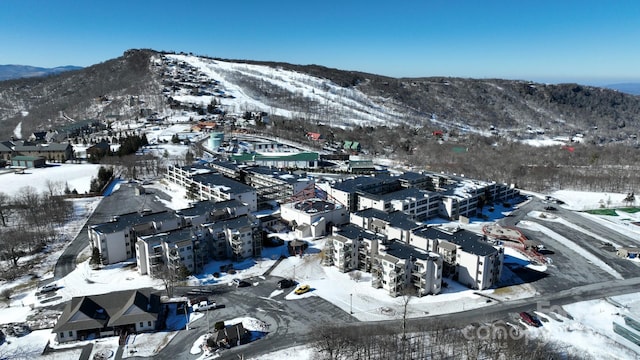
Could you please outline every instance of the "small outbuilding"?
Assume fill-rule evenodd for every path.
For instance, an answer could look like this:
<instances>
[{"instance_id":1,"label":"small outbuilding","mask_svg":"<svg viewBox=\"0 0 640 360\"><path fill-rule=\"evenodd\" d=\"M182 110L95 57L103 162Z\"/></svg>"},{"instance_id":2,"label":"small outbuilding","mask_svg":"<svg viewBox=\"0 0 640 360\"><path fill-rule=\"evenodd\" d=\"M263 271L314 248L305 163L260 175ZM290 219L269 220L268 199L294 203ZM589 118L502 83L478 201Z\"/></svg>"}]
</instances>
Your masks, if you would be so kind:
<instances>
[{"instance_id":1,"label":"small outbuilding","mask_svg":"<svg viewBox=\"0 0 640 360\"><path fill-rule=\"evenodd\" d=\"M24 156L20 155L12 157L11 162L11 166L17 167L30 168L38 168L46 166L46 161L44 157L36 156Z\"/></svg>"}]
</instances>

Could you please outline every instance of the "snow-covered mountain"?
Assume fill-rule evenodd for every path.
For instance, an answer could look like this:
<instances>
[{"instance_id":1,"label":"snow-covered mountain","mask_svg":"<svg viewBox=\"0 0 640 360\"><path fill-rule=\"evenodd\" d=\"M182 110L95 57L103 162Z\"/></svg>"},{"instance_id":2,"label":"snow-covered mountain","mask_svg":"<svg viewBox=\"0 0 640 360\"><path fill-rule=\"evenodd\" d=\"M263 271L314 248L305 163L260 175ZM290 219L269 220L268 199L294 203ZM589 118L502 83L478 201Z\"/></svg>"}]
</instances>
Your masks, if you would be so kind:
<instances>
[{"instance_id":1,"label":"snow-covered mountain","mask_svg":"<svg viewBox=\"0 0 640 360\"><path fill-rule=\"evenodd\" d=\"M371 126L396 124L407 120L406 114L375 102L367 95L356 88L348 88L340 86L330 80L316 77L303 73L278 67L216 60L186 55L165 55L164 59L170 70L169 74L174 78L187 75L196 84L215 84L208 95L193 95L185 94L185 89L172 93L172 98L178 101L206 106L215 98L219 98L222 106L231 113L240 113L246 111L261 111L289 118L298 117L335 126L350 126L354 125Z\"/></svg>"},{"instance_id":2,"label":"snow-covered mountain","mask_svg":"<svg viewBox=\"0 0 640 360\"><path fill-rule=\"evenodd\" d=\"M498 135L517 139L569 137L579 134L587 141L594 143L624 142L637 138L637 130L640 123L640 98L612 90L575 84L548 85L530 82L494 79L469 79L440 77L401 79L311 65L215 59L184 54L162 53L151 50L128 50L123 56L80 70L46 77L0 82L0 137L7 138L20 122L24 132L52 128L85 119L109 120L145 117L154 114L162 117L183 116L189 119L212 103L227 114L261 111L271 115L341 128L409 126L416 129L452 131L477 134L489 137Z\"/></svg>"}]
</instances>

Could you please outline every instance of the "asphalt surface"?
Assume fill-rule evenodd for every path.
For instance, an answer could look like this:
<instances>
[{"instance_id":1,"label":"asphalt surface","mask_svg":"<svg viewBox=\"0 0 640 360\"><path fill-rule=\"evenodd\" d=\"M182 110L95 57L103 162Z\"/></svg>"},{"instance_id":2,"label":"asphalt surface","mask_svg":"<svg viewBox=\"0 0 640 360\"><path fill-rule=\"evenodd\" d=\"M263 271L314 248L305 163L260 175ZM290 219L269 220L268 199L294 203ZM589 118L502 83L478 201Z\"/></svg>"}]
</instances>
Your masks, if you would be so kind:
<instances>
[{"instance_id":1,"label":"asphalt surface","mask_svg":"<svg viewBox=\"0 0 640 360\"><path fill-rule=\"evenodd\" d=\"M170 198L162 192L157 192L153 189L142 195L135 196L135 184L121 183L119 189L104 197L100 202L75 239L73 239L57 261L54 271L54 278L59 279L63 278L75 269L78 255L87 247L89 246L88 231L89 226L110 221L114 215L124 214L145 209L150 209L154 212L162 211L167 209L162 202L158 201L156 197L167 199Z\"/></svg>"}]
</instances>

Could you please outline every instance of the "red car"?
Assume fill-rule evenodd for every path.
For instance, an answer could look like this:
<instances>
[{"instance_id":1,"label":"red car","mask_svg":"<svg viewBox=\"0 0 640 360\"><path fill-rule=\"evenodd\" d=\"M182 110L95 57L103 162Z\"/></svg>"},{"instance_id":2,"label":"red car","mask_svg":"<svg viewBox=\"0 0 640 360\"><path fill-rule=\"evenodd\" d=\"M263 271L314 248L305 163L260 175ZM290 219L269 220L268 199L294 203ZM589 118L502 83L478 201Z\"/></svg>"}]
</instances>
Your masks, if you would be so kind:
<instances>
[{"instance_id":1,"label":"red car","mask_svg":"<svg viewBox=\"0 0 640 360\"><path fill-rule=\"evenodd\" d=\"M533 316L526 312L520 312L519 314L521 318L527 325L535 327L539 327L541 326L540 321L533 317Z\"/></svg>"}]
</instances>

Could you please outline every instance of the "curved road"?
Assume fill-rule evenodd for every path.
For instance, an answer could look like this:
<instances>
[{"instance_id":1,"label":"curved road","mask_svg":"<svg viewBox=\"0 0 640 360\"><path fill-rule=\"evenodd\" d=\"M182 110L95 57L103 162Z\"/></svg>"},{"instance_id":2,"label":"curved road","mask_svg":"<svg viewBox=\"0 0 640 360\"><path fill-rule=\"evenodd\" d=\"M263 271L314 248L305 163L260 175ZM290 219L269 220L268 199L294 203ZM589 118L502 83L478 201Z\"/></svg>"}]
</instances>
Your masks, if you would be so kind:
<instances>
[{"instance_id":1,"label":"curved road","mask_svg":"<svg viewBox=\"0 0 640 360\"><path fill-rule=\"evenodd\" d=\"M145 208L151 209L153 212L162 211L167 209L162 202L157 201L156 196L160 197L164 199L170 199L167 195L161 192L152 192L155 190L149 189L152 193L147 193L143 195L136 196L134 184L121 183L119 189L115 191L110 195L103 198L76 237L71 241L58 260L54 269L54 278L57 279L63 278L75 269L78 255L89 245L88 232L89 226L110 221L114 215L122 214L141 210Z\"/></svg>"}]
</instances>

